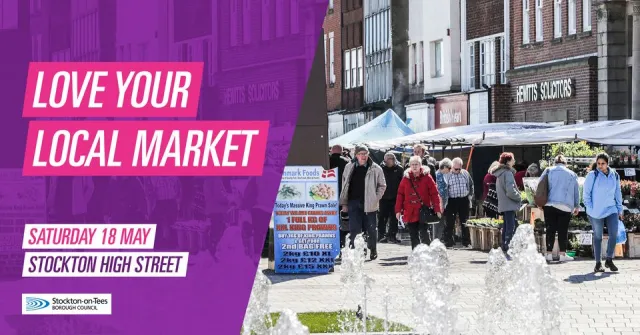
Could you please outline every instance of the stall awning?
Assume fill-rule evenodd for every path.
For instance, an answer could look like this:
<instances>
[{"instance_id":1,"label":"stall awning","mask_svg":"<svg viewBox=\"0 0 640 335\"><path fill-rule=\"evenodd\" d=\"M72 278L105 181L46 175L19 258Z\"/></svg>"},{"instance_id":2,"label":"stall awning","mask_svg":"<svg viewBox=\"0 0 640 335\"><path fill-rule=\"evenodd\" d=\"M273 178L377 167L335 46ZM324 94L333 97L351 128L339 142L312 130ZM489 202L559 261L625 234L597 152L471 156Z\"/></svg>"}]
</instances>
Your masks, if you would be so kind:
<instances>
[{"instance_id":1,"label":"stall awning","mask_svg":"<svg viewBox=\"0 0 640 335\"><path fill-rule=\"evenodd\" d=\"M367 123L345 134L331 140L330 141L330 147L337 144L345 147L349 147L369 141L383 141L391 139L403 137L415 133L405 123L393 110L389 109L384 113Z\"/></svg>"},{"instance_id":2,"label":"stall awning","mask_svg":"<svg viewBox=\"0 0 640 335\"><path fill-rule=\"evenodd\" d=\"M440 145L470 145L487 138L495 138L511 135L516 136L521 133L526 132L545 130L554 128L555 126L543 123L496 123L492 124L482 124L447 128L417 133L412 135L380 141L370 140L364 142L373 149L383 150L400 147L421 143Z\"/></svg>"}]
</instances>

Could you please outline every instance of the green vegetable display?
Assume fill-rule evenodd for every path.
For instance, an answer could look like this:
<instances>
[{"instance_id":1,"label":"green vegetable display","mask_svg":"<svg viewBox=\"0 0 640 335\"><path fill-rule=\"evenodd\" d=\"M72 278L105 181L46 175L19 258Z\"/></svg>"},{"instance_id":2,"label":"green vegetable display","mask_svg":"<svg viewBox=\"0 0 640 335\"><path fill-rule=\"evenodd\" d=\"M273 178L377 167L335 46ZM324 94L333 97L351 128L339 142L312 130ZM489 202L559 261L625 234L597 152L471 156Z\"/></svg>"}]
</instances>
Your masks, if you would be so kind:
<instances>
[{"instance_id":1,"label":"green vegetable display","mask_svg":"<svg viewBox=\"0 0 640 335\"><path fill-rule=\"evenodd\" d=\"M584 140L579 142L571 143L560 143L551 145L550 149L550 153L552 157L554 157L561 154L567 157L595 157L601 150L598 148L591 148Z\"/></svg>"}]
</instances>

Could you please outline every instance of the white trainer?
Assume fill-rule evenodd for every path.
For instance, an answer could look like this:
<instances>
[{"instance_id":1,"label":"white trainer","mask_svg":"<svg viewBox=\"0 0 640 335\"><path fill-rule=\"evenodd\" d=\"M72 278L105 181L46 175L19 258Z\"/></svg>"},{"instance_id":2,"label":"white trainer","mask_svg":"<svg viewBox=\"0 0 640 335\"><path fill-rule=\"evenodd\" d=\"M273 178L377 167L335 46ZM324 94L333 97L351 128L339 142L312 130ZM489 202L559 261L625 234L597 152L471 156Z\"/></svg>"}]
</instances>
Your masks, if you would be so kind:
<instances>
[{"instance_id":1,"label":"white trainer","mask_svg":"<svg viewBox=\"0 0 640 335\"><path fill-rule=\"evenodd\" d=\"M565 255L560 255L559 257L559 261L562 262L573 261L574 259L575 258Z\"/></svg>"},{"instance_id":2,"label":"white trainer","mask_svg":"<svg viewBox=\"0 0 640 335\"><path fill-rule=\"evenodd\" d=\"M547 262L552 262L553 260L553 255L551 253L547 253L545 258Z\"/></svg>"}]
</instances>

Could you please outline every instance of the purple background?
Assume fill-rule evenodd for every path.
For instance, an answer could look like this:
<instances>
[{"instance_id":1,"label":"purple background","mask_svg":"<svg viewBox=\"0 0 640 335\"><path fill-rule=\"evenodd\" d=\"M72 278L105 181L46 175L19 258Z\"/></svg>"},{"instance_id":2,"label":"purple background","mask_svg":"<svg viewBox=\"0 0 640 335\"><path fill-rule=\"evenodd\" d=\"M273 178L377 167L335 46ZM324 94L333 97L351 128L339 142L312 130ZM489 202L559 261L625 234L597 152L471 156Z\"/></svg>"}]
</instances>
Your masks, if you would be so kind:
<instances>
[{"instance_id":1,"label":"purple background","mask_svg":"<svg viewBox=\"0 0 640 335\"><path fill-rule=\"evenodd\" d=\"M176 233L155 248L193 251L187 278L57 278L20 279L21 263L11 263L10 255L22 254L22 250L0 251L0 334L239 334L278 186L307 82L327 5L326 0L0 0L0 122L0 168L21 168L28 120L20 118L29 61L204 61L205 65L198 118L209 120L270 120L271 126L264 176L251 180L246 178L213 178L206 181L199 178L180 178L179 220L214 218L212 231L204 233L205 247L191 249L181 242L178 246ZM50 201L48 222L102 222L106 215L115 223L144 221L171 224L176 213L159 210L151 199L159 195L145 186L151 181L145 178L116 181L93 177L94 193L78 207L87 209L64 217L56 209L62 202ZM21 316L21 293L113 293L113 316ZM22 232L24 221L0 211L0 235ZM278 89L265 101L256 101L250 92L252 84L267 84ZM0 184L0 194L15 193L20 186ZM210 247L209 239L216 242L216 248ZM81 197L73 196L77 206Z\"/></svg>"}]
</instances>

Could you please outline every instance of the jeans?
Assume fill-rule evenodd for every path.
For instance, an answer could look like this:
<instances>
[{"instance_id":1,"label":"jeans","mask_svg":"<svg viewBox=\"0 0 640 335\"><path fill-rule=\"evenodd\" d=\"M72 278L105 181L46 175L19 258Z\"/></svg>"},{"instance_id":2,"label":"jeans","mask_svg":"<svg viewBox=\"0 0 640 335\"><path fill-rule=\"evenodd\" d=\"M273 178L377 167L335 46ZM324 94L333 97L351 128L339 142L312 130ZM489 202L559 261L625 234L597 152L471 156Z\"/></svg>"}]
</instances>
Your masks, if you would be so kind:
<instances>
[{"instance_id":1,"label":"jeans","mask_svg":"<svg viewBox=\"0 0 640 335\"><path fill-rule=\"evenodd\" d=\"M509 245L517 227L516 212L514 211L507 211L503 213L503 218L504 222L502 230L502 250L506 252L509 248Z\"/></svg>"},{"instance_id":2,"label":"jeans","mask_svg":"<svg viewBox=\"0 0 640 335\"><path fill-rule=\"evenodd\" d=\"M551 206L544 206L544 215L546 227L546 244L547 252L550 253L553 251L557 231L558 237L559 252L566 253L568 242L568 229L571 218L571 212L566 212Z\"/></svg>"},{"instance_id":3,"label":"jeans","mask_svg":"<svg viewBox=\"0 0 640 335\"><path fill-rule=\"evenodd\" d=\"M411 223L407 223L406 226L409 231L411 243L412 250L421 243L428 245L430 244L430 240L428 228L429 224L417 222L413 222Z\"/></svg>"},{"instance_id":4,"label":"jeans","mask_svg":"<svg viewBox=\"0 0 640 335\"><path fill-rule=\"evenodd\" d=\"M365 231L367 232L368 240L368 247L372 252L376 252L377 241L376 218L376 212L366 213L364 211L364 203L360 200L349 200L348 203L349 225L350 229L350 248L354 248L355 237Z\"/></svg>"},{"instance_id":5,"label":"jeans","mask_svg":"<svg viewBox=\"0 0 640 335\"><path fill-rule=\"evenodd\" d=\"M455 228L456 217L457 215L461 223L462 237L462 244L466 246L470 244L470 236L468 227L465 225L469 215L469 200L466 196L461 198L449 198L445 213L446 213L446 225L444 233L445 241L447 245L453 245L454 241L453 237Z\"/></svg>"},{"instance_id":6,"label":"jeans","mask_svg":"<svg viewBox=\"0 0 640 335\"><path fill-rule=\"evenodd\" d=\"M378 224L378 233L380 238L385 237L392 239L395 239L398 231L398 223L397 219L395 215L395 207L396 199L383 199L379 201ZM388 232L387 229L387 221L389 225Z\"/></svg>"},{"instance_id":7,"label":"jeans","mask_svg":"<svg viewBox=\"0 0 640 335\"><path fill-rule=\"evenodd\" d=\"M596 262L600 262L602 258L602 250L603 229L605 224L607 225L608 235L609 236L606 255L606 259L613 259L616 245L616 239L618 228L618 213L614 213L602 219L593 218L589 216L593 231L593 249Z\"/></svg>"}]
</instances>

